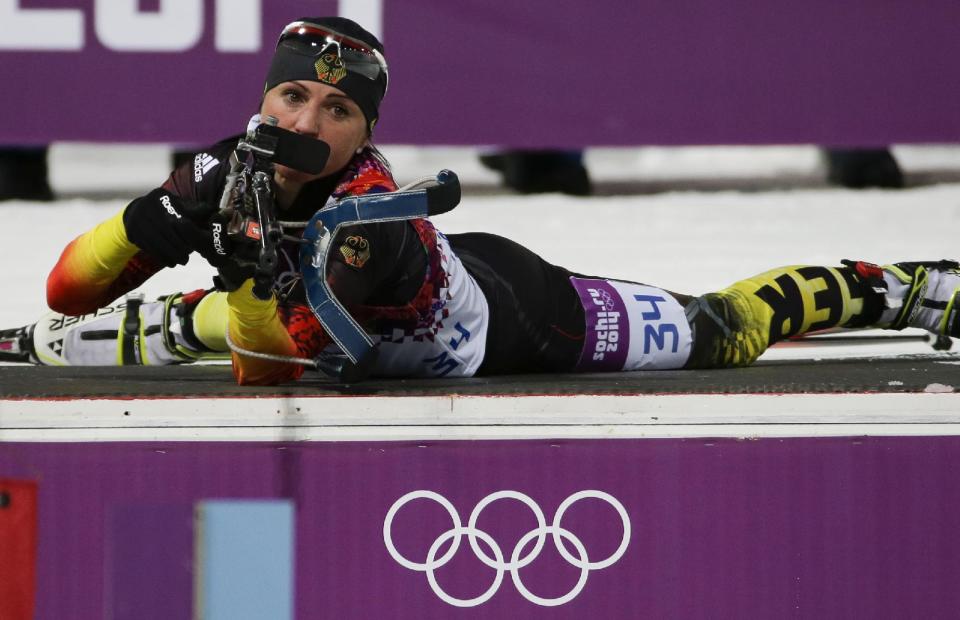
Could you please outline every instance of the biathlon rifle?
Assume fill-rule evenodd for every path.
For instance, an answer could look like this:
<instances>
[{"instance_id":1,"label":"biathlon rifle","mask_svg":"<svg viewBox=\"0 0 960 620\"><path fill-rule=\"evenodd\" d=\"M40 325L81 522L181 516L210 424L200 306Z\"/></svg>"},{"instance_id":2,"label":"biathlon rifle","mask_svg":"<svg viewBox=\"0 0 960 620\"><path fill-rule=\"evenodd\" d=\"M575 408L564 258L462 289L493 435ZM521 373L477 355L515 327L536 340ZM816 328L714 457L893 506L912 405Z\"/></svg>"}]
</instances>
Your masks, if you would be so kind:
<instances>
[{"instance_id":1,"label":"biathlon rifle","mask_svg":"<svg viewBox=\"0 0 960 620\"><path fill-rule=\"evenodd\" d=\"M270 299L278 260L278 249L283 233L277 218L272 186L274 165L279 164L310 174L320 174L329 158L330 148L325 142L279 128L275 117L267 116L264 123L251 124L245 137L240 140L231 158L231 168L221 200L220 213L227 219L226 236L236 249L241 261L248 265L253 264L253 293L258 299ZM239 282L226 285L239 285Z\"/></svg>"},{"instance_id":2,"label":"biathlon rifle","mask_svg":"<svg viewBox=\"0 0 960 620\"><path fill-rule=\"evenodd\" d=\"M335 235L341 227L364 222L382 222L421 218L445 213L456 207L460 200L461 188L456 174L444 169L434 177L422 179L395 192L346 197L317 211L307 224L301 243L300 262L308 305L341 352L322 356L312 362L322 373L341 382L356 382L369 374L377 357L375 344L335 296L325 278L325 269ZM219 211L228 218L227 237L240 248L256 246L256 260L246 262L254 264L254 296L265 300L270 298L278 259L277 247L283 237L282 227L277 219L271 183L274 163L311 174L319 174L326 164L331 149L325 142L278 128L276 118L267 116L264 123L249 126L245 139L240 140L231 160L231 167Z\"/></svg>"}]
</instances>

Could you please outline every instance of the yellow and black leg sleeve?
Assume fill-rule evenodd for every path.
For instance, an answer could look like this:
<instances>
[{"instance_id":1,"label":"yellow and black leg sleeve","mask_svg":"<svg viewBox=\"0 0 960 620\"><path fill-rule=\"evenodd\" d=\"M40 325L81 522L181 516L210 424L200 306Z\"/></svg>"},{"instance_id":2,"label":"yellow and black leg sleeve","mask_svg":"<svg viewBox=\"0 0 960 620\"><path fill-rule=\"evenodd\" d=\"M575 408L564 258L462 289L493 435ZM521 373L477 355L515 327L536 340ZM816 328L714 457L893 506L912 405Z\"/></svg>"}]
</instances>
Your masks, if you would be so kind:
<instances>
[{"instance_id":1,"label":"yellow and black leg sleeve","mask_svg":"<svg viewBox=\"0 0 960 620\"><path fill-rule=\"evenodd\" d=\"M876 319L875 301L864 297L872 295L859 276L849 267L786 266L737 282L723 290L696 298L687 305L687 316L693 327L693 351L686 368L736 367L751 364L773 343L796 335L840 326L857 327L869 324Z\"/></svg>"}]
</instances>

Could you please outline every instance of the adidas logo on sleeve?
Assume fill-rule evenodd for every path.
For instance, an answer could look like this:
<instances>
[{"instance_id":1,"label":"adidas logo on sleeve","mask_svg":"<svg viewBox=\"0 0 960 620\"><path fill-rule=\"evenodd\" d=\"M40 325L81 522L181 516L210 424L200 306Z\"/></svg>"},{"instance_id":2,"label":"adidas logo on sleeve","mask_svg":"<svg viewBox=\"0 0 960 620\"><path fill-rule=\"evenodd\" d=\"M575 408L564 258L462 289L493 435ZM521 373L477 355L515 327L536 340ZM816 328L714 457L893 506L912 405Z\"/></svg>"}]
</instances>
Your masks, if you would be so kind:
<instances>
[{"instance_id":1,"label":"adidas logo on sleeve","mask_svg":"<svg viewBox=\"0 0 960 620\"><path fill-rule=\"evenodd\" d=\"M198 184L206 174L220 163L220 161L211 155L204 153L198 153L194 159L194 179Z\"/></svg>"}]
</instances>

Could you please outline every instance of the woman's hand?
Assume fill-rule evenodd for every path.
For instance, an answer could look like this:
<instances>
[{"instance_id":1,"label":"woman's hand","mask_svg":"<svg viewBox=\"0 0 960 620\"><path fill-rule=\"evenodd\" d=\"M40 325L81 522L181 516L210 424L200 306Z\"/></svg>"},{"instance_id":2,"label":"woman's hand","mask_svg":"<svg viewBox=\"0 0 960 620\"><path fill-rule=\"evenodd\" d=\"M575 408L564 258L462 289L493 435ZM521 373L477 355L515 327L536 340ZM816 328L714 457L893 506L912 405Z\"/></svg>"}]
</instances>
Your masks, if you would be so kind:
<instances>
[{"instance_id":1,"label":"woman's hand","mask_svg":"<svg viewBox=\"0 0 960 620\"><path fill-rule=\"evenodd\" d=\"M131 202L124 211L123 222L128 240L167 267L186 264L192 252L197 252L218 269L227 290L233 290L254 273L255 258L236 256L250 254L250 250L236 252L227 235L227 218L208 205L185 200L161 187Z\"/></svg>"},{"instance_id":2,"label":"woman's hand","mask_svg":"<svg viewBox=\"0 0 960 620\"><path fill-rule=\"evenodd\" d=\"M218 250L227 255L222 245L218 248L209 225L209 219L214 213L214 209L202 204L191 203L164 189L158 188L145 195L132 201L126 208L123 215L123 222L127 237L137 247L167 267L186 264L192 251L196 251L205 256L218 256Z\"/></svg>"}]
</instances>

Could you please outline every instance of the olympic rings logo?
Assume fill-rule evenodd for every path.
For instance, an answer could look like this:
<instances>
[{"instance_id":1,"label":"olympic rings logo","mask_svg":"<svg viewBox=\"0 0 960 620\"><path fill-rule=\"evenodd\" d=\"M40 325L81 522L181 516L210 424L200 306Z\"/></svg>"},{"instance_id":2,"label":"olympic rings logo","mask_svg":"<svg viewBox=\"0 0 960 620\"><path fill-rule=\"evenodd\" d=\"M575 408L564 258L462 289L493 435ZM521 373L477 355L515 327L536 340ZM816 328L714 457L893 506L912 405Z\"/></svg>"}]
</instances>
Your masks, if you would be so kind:
<instances>
[{"instance_id":1,"label":"olympic rings logo","mask_svg":"<svg viewBox=\"0 0 960 620\"><path fill-rule=\"evenodd\" d=\"M517 491L505 490L492 493L480 501L470 514L467 526L463 527L457 510L444 496L430 490L417 490L403 495L389 509L384 521L383 532L384 542L391 557L402 566L416 572L425 572L431 589L443 601L456 607L475 607L487 601L496 594L502 583L505 572L509 572L516 590L527 600L540 606L560 606L575 598L583 589L590 571L603 569L618 561L628 547L631 531L629 516L621 503L608 493L596 490L584 490L572 494L560 504L551 524L547 525L543 511L530 497ZM614 553L604 560L590 562L585 546L573 533L561 526L563 515L575 502L587 498L595 498L605 501L615 509L622 520L623 530L622 541ZM429 548L425 563L410 561L397 551L392 538L392 523L399 510L414 499L430 499L441 505L451 517L453 527L436 538ZM548 533L563 559L581 571L575 586L565 595L555 598L542 598L530 592L521 579L519 570L533 562L543 549ZM482 563L496 571L493 583L483 594L471 599L455 598L443 590L437 582L435 571L448 563L458 551L463 535L467 536L472 551ZM509 561L505 561L503 550L488 533L475 527L481 512L490 504L501 499L518 500L531 509L537 519L537 527L521 537L512 550ZM482 540L494 554L493 559L479 546L478 539ZM446 542L452 540L450 547L440 558L436 556ZM562 540L569 542L576 551L576 557L569 552ZM533 539L537 539L529 553L522 555L524 550Z\"/></svg>"}]
</instances>

